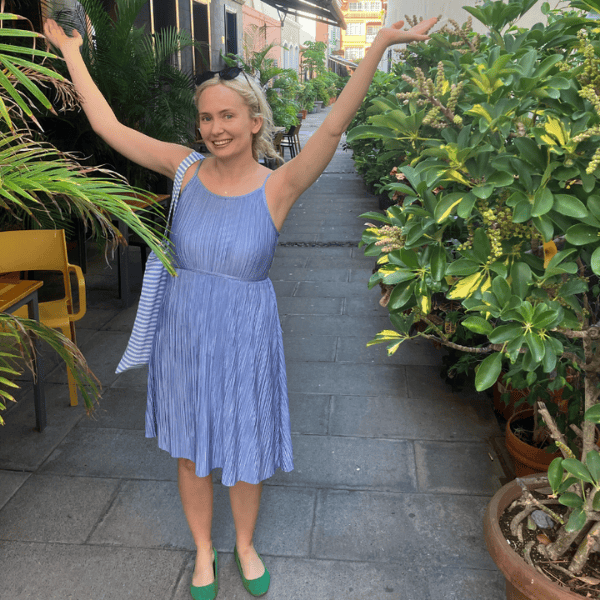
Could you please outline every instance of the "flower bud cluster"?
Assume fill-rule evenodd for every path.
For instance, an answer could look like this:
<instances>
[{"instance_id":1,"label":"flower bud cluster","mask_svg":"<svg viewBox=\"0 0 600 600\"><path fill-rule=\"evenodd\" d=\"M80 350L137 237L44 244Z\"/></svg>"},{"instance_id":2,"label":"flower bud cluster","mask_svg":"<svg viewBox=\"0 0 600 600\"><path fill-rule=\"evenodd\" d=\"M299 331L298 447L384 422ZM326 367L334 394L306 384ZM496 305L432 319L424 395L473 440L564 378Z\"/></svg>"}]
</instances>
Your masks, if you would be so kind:
<instances>
[{"instance_id":1,"label":"flower bud cluster","mask_svg":"<svg viewBox=\"0 0 600 600\"><path fill-rule=\"evenodd\" d=\"M398 226L388 226L386 225L379 228L379 235L382 237L374 245L381 247L382 252L387 253L391 252L394 250L400 249L404 247L405 239L402 233L402 228Z\"/></svg>"}]
</instances>

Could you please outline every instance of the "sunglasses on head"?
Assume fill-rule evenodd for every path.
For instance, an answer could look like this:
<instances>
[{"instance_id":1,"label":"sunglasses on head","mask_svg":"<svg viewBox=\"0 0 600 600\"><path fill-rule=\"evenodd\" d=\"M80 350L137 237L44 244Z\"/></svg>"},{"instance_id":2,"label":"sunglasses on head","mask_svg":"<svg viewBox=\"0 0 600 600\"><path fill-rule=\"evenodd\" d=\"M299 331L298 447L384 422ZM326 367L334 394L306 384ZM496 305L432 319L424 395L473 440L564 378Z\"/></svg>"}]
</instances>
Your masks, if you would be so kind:
<instances>
[{"instance_id":1,"label":"sunglasses on head","mask_svg":"<svg viewBox=\"0 0 600 600\"><path fill-rule=\"evenodd\" d=\"M249 85L250 83L243 68L235 66L237 67L227 67L219 71L207 71L203 73L196 77L196 83L198 86L218 75L220 79L227 80L231 80L236 78L241 73L243 73Z\"/></svg>"}]
</instances>

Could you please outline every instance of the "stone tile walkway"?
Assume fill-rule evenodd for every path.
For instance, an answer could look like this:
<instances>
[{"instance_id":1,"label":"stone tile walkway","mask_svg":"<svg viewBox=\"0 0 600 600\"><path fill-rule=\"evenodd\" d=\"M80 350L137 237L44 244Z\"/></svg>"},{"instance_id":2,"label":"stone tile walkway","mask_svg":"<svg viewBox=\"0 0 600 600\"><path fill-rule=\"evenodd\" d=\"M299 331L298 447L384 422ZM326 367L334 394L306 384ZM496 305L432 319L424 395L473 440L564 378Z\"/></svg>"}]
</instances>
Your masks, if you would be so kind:
<instances>
[{"instance_id":1,"label":"stone tile walkway","mask_svg":"<svg viewBox=\"0 0 600 600\"><path fill-rule=\"evenodd\" d=\"M353 169L352 157L340 147L326 171L294 207L282 231L271 276L277 293L286 352L296 471L276 474L265 486L255 542L273 576L268 598L280 600L503 600L503 581L485 550L480 522L486 505L504 475L492 444L501 434L486 397L454 394L439 377L440 352L424 341L405 345L390 359L382 346L367 348L365 343L389 324L386 311L378 305L379 291L366 289L374 263L356 247L364 224L357 216L378 206ZM47 356L48 427L43 434L35 433L31 391L6 415L7 425L0 430L0 600L122 600L187 600L195 550L176 491L176 461L144 437L145 371L113 374L133 322L135 307L122 311L116 298L116 268L98 256L87 271L88 314L78 325L79 344L106 391L93 419L80 408L69 408L64 368ZM219 553L220 600L247 599L232 557L234 533L226 488L215 485L214 543ZM300 136L304 143L323 119L323 113L307 117Z\"/></svg>"}]
</instances>

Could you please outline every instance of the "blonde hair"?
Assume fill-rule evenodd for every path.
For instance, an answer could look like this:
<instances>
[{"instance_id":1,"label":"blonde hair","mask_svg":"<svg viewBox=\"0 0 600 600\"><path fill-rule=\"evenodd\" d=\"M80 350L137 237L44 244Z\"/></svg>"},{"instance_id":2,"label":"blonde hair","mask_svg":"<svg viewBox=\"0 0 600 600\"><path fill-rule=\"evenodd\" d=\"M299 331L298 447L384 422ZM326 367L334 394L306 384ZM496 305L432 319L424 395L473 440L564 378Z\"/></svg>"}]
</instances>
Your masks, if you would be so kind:
<instances>
[{"instance_id":1,"label":"blonde hair","mask_svg":"<svg viewBox=\"0 0 600 600\"><path fill-rule=\"evenodd\" d=\"M253 78L240 73L236 78L228 80L222 79L217 75L206 81L196 88L194 102L197 108L201 93L210 86L223 85L238 93L248 108L251 118L262 117L262 125L259 131L253 135L252 144L252 150L253 158L257 161L262 157L284 162L272 143L272 136L274 129L273 118L271 109L262 90Z\"/></svg>"}]
</instances>

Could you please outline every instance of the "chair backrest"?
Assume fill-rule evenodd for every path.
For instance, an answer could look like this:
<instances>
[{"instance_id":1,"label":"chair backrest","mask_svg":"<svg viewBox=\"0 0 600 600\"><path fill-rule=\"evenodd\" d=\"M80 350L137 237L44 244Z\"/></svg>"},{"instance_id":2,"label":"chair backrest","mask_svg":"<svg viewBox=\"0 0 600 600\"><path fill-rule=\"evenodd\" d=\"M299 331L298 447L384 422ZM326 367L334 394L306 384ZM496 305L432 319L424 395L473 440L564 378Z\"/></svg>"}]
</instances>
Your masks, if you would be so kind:
<instances>
[{"instance_id":1,"label":"chair backrest","mask_svg":"<svg viewBox=\"0 0 600 600\"><path fill-rule=\"evenodd\" d=\"M283 139L284 135L284 132L277 132L273 140L273 145L277 151L281 154L281 143Z\"/></svg>"},{"instance_id":2,"label":"chair backrest","mask_svg":"<svg viewBox=\"0 0 600 600\"><path fill-rule=\"evenodd\" d=\"M292 125L289 130L285 135L288 136L294 136L296 131L297 126L293 125Z\"/></svg>"},{"instance_id":3,"label":"chair backrest","mask_svg":"<svg viewBox=\"0 0 600 600\"><path fill-rule=\"evenodd\" d=\"M6 273L18 271L60 271L63 275L65 293L70 296L70 284L68 272L68 261L65 234L64 230L25 230L21 231L14 231L0 232L0 273Z\"/></svg>"}]
</instances>

